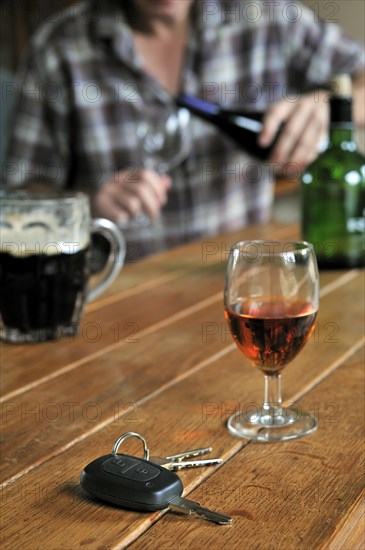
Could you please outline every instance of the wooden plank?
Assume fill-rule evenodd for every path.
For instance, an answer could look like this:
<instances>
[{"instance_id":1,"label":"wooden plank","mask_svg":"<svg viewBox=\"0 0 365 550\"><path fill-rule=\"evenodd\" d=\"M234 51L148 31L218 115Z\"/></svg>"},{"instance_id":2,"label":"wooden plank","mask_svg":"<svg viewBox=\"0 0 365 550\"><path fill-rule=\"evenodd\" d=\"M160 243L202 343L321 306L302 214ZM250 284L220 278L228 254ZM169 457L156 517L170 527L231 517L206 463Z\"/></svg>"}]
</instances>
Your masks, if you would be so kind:
<instances>
[{"instance_id":1,"label":"wooden plank","mask_svg":"<svg viewBox=\"0 0 365 550\"><path fill-rule=\"evenodd\" d=\"M57 385L53 379L2 402L3 430L3 453L5 457L0 467L2 483L40 464L82 436L113 422L120 414L133 421L140 402L164 387L173 384L183 376L214 359L215 355L233 348L223 316L222 290L209 298L208 303L198 304L185 317L167 320L158 332L136 334L136 341L110 347L107 355L99 356L72 369L57 378ZM337 285L342 281L341 287L330 284L332 291L321 300L322 313L319 317L312 344L317 345L322 339L327 353L318 364L309 364L301 380L310 386L319 375L325 376L327 364L339 361L351 345L356 345L362 337L361 310L356 312L352 306L354 294L360 300L364 291L362 276L354 270L351 280L350 275L337 280ZM208 289L215 276L215 267L210 277L204 276L204 287ZM343 313L343 309L351 313L351 324ZM302 353L314 353L311 347Z\"/></svg>"},{"instance_id":2,"label":"wooden plank","mask_svg":"<svg viewBox=\"0 0 365 550\"><path fill-rule=\"evenodd\" d=\"M0 467L2 481L44 460L75 438L101 427L104 423L116 423L119 416L124 415L124 424L133 426L137 420L141 400L193 369L231 344L230 334L220 330L225 324L222 309L218 307L216 298L214 304L199 310L189 317L189 326L184 318L167 324L161 332L144 335L137 334L135 342L131 341L109 352L107 356L90 362L58 378L56 385L53 380L5 401L1 405L3 428L3 460ZM206 318L214 329L214 335L210 330L206 337L203 331ZM183 349L189 349L189 353L185 355ZM160 354L163 346L163 360Z\"/></svg>"},{"instance_id":3,"label":"wooden plank","mask_svg":"<svg viewBox=\"0 0 365 550\"><path fill-rule=\"evenodd\" d=\"M272 549L329 548L355 549L357 546L334 546L328 543L339 521L346 520L363 489L363 471L361 462L364 455L363 424L364 413L363 384L363 352L359 352L303 399L303 405L307 406L314 402L336 404L336 415L323 413L317 432L300 440L268 445L250 443L231 460L190 494L189 498L202 503L209 508L221 510L233 516L234 524L230 527L218 527L198 519L167 514L132 545L131 549L166 548L224 548L239 549L268 548ZM130 541L123 539L123 544Z\"/></svg>"},{"instance_id":4,"label":"wooden plank","mask_svg":"<svg viewBox=\"0 0 365 550\"><path fill-rule=\"evenodd\" d=\"M94 458L109 452L114 441L122 433L131 429L131 423L124 424L122 417L117 421L80 435L79 440L58 449L59 454L7 486L3 489L3 544L5 549L24 546L28 549L39 547L58 548L61 540L74 548L85 546L89 548L121 546L129 542L158 519L160 514L139 514L101 505L87 498L78 486L78 479L83 467ZM153 451L164 453L211 445L216 456L222 456L226 461L247 443L232 438L225 427L227 416L234 410L262 400L263 377L235 351L199 369L190 376L181 379L152 398L141 403L133 430L146 436ZM311 455L313 442L325 440L327 461L338 465L339 456L351 450L352 455L356 454L361 441L360 411L363 395L358 375L352 371L348 357L339 376L332 375L322 383L305 404L307 409L319 410L319 431L300 443ZM344 307L338 346L324 341L311 342L287 370L284 377L284 396L289 402L295 395L302 406L301 388L314 384L313 369L319 381L324 369L337 368L345 354L340 349L349 351L348 335L342 332L349 323L350 315L355 328L356 320ZM304 477L291 460L293 442L275 446L249 445L252 469L259 464L267 484L277 480L280 485L285 472L291 472L289 483L303 483L311 477L307 471ZM188 493L214 472L214 467L181 473ZM247 469L247 456L243 454L243 461L238 470L230 466L231 460L223 468L217 483L227 486L238 472L243 477ZM252 511L260 515L259 527L265 528L265 517L273 508L271 500L261 507L261 494L257 486L253 493L256 499ZM333 402L338 404L336 419L342 432L334 431L330 422L332 445L326 444L327 418L332 411L327 406ZM324 320L335 318L339 323L338 308L345 305L347 299L342 295L329 301L333 306ZM243 533L247 527L246 506L242 511L240 502L236 500L234 508L223 506L228 512L237 510L236 525L244 520ZM323 516L328 496L327 492L320 509L314 516L318 524L318 532L329 515ZM356 478L355 471L359 461L355 457L351 464L347 463L344 474L354 482ZM200 524L183 522L180 527L184 530L200 530ZM325 462L308 457L309 463L320 471ZM350 484L346 505L349 505L358 487ZM140 447L126 446L124 452L140 454ZM268 540L277 526L278 516L266 534ZM31 450L29 445L17 459L20 463ZM346 448L339 444L343 437L352 439ZM213 507L214 496L210 500L204 492L204 503ZM220 528L214 527L214 536L221 536ZM349 414L341 414L345 406L351 407ZM257 522L252 533L257 543ZM189 544L189 538L183 539L187 547L200 547ZM335 479L344 472L336 467ZM175 517L171 524L173 531L178 524ZM207 532L206 545L213 542ZM247 484L253 483L254 475L251 471L253 477L248 479ZM241 530L239 545L244 538ZM282 534L282 530L277 530L276 537ZM219 547L221 541L217 539L215 545Z\"/></svg>"},{"instance_id":5,"label":"wooden plank","mask_svg":"<svg viewBox=\"0 0 365 550\"><path fill-rule=\"evenodd\" d=\"M344 549L359 550L363 550L365 547L365 499L363 494L358 502L357 501L351 510L342 520L336 529L327 547L330 550L340 550Z\"/></svg>"}]
</instances>

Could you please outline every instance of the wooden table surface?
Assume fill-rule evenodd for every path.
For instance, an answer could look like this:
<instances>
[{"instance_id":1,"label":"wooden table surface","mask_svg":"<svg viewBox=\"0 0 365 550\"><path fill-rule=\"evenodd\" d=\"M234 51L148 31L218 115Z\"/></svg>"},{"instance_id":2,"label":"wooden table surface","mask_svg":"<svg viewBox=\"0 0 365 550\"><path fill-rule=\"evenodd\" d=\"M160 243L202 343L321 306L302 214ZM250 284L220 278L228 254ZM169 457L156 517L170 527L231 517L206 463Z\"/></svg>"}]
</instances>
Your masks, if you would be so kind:
<instances>
[{"instance_id":1,"label":"wooden table surface","mask_svg":"<svg viewBox=\"0 0 365 550\"><path fill-rule=\"evenodd\" d=\"M318 431L299 440L270 444L236 439L227 432L226 420L237 408L263 403L263 377L243 357L232 342L223 317L223 279L228 249L234 241L246 239L298 239L297 226L271 224L253 227L174 250L126 266L115 283L100 299L87 306L78 337L38 345L1 345L2 425L2 549L98 549L102 548L165 549L252 549L364 549L363 457L364 450L364 272L359 270L321 272L321 300L315 330L309 343L283 373L283 391L285 402L293 402L318 417ZM223 457L223 465L189 470L180 472L188 498L234 517L232 526L218 526L201 519L171 512L138 513L106 505L86 496L78 482L85 464L109 452L119 435L132 430L144 435L153 454L165 455L197 447L213 446L212 456ZM140 441L128 439L122 452L141 455Z\"/></svg>"}]
</instances>

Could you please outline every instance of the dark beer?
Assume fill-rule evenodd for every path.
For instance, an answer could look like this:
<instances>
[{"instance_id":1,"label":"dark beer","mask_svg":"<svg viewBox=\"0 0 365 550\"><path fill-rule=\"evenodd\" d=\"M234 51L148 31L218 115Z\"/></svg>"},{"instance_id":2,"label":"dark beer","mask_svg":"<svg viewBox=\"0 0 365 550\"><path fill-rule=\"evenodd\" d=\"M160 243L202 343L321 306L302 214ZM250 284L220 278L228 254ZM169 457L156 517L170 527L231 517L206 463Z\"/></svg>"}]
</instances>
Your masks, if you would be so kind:
<instances>
[{"instance_id":1,"label":"dark beer","mask_svg":"<svg viewBox=\"0 0 365 550\"><path fill-rule=\"evenodd\" d=\"M119 272L124 262L125 244L123 237L115 224L105 219L91 219L88 197L82 193L28 193L24 191L4 192L0 192L0 339L7 342L20 343L41 342L77 334L85 303L96 298L109 286ZM88 285L91 267L91 237L95 238L100 235L110 243L108 257L103 261L106 265L95 284L89 290Z\"/></svg>"},{"instance_id":2,"label":"dark beer","mask_svg":"<svg viewBox=\"0 0 365 550\"><path fill-rule=\"evenodd\" d=\"M7 339L19 342L36 341L57 338L66 334L75 334L85 300L89 270L89 248L85 248L74 253L42 254L13 255L7 252L0 252L0 310L2 321L2 325L6 327Z\"/></svg>"}]
</instances>

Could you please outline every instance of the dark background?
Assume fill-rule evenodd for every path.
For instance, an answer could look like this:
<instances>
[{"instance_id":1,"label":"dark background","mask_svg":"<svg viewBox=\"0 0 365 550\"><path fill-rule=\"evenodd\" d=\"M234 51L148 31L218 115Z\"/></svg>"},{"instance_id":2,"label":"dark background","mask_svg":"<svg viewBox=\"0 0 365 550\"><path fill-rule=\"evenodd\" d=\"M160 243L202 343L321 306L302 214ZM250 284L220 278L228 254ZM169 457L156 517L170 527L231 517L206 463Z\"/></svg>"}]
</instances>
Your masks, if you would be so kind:
<instances>
[{"instance_id":1,"label":"dark background","mask_svg":"<svg viewBox=\"0 0 365 550\"><path fill-rule=\"evenodd\" d=\"M0 65L12 72L16 71L23 56L24 56L30 38L37 28L50 17L62 11L72 4L76 3L75 0L0 0Z\"/></svg>"}]
</instances>

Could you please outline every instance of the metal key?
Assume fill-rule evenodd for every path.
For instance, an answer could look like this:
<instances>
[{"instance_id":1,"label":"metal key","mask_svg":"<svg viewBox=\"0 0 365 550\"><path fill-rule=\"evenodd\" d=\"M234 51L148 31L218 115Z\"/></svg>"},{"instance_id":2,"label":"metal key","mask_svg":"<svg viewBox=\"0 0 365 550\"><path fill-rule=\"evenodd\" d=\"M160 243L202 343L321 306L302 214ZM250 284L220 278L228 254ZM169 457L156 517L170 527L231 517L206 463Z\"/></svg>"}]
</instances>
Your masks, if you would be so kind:
<instances>
[{"instance_id":1,"label":"metal key","mask_svg":"<svg viewBox=\"0 0 365 550\"><path fill-rule=\"evenodd\" d=\"M197 503L182 497L183 485L180 478L173 472L163 467L144 459L137 458L129 455L115 454L110 454L101 457L88 464L83 471L80 480L82 487L90 494L100 499L132 510L155 511L170 508L189 514L194 514L206 520L219 524L232 524L232 518L201 506Z\"/></svg>"},{"instance_id":2,"label":"metal key","mask_svg":"<svg viewBox=\"0 0 365 550\"><path fill-rule=\"evenodd\" d=\"M207 448L202 448L188 451L164 457L153 456L148 459L154 463L162 466L170 470L175 471L187 468L195 467L199 467L218 464L222 463L222 459L218 458L202 459L188 461L184 459L200 456L210 453L212 450L211 446Z\"/></svg>"},{"instance_id":3,"label":"metal key","mask_svg":"<svg viewBox=\"0 0 365 550\"><path fill-rule=\"evenodd\" d=\"M169 509L180 511L190 515L196 515L201 518L215 523L217 524L228 525L232 524L233 521L231 517L203 507L198 503L179 496L169 501Z\"/></svg>"}]
</instances>

